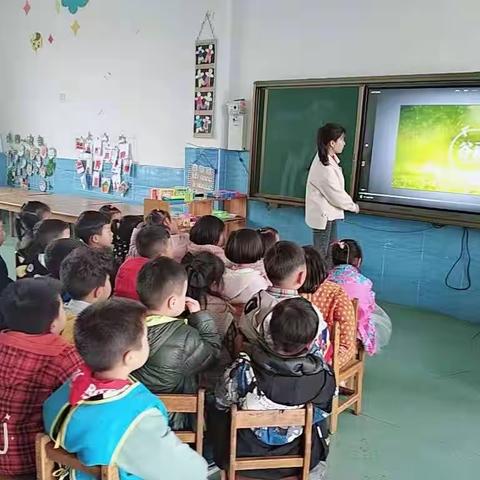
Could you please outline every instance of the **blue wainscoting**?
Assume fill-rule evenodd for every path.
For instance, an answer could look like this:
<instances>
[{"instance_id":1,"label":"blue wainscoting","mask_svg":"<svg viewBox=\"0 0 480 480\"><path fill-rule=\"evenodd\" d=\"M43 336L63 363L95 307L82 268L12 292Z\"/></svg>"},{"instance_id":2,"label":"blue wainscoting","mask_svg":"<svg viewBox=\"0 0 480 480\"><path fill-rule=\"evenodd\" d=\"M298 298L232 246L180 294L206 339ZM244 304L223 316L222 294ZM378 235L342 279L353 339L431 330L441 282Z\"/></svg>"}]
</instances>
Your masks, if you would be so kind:
<instances>
[{"instance_id":1,"label":"blue wainscoting","mask_svg":"<svg viewBox=\"0 0 480 480\"><path fill-rule=\"evenodd\" d=\"M339 225L339 236L357 239L364 249L363 271L374 283L377 297L382 300L436 311L480 324L480 230L469 229L471 257L470 271L472 286L468 291L457 291L445 286L445 277L460 254L463 229L456 227L435 228L426 223L362 215L350 215ZM115 194L105 194L92 190L83 191L72 159L58 159L56 172L52 180L53 192L100 197L106 201L115 199L135 203L142 203L152 187L168 187L185 184L185 175L192 162L214 168L217 173L216 187L222 189L230 189L244 192L248 191L249 152L228 151L211 148L203 149L188 147L185 151L185 168L173 168L143 165L135 165L131 188L125 197ZM248 223L253 227L272 226L279 230L282 238L292 240L302 244L310 244L312 240L311 230L305 225L303 208L285 207L271 208L263 202L249 201ZM466 281L465 260L455 267L450 279L453 286L463 287ZM0 183L5 186L6 168L5 156L0 154ZM32 188L38 188L38 181L34 179Z\"/></svg>"}]
</instances>

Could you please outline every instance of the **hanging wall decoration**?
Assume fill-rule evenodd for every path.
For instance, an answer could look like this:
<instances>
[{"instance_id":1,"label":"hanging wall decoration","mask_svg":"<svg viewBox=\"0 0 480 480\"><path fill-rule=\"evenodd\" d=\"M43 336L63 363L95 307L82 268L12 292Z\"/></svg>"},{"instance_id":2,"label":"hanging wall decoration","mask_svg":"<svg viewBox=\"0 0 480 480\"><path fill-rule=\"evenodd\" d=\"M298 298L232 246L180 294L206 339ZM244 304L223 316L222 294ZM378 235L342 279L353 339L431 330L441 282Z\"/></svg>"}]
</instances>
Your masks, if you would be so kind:
<instances>
[{"instance_id":1,"label":"hanging wall decoration","mask_svg":"<svg viewBox=\"0 0 480 480\"><path fill-rule=\"evenodd\" d=\"M116 143L111 142L109 137L106 133L101 137L94 138L90 133L85 137L79 137L74 140L78 158L75 162L75 169L80 179L80 184L84 190L91 189L98 189L103 193L117 193L123 196L129 189L132 176L132 167L131 146L124 135L121 135Z\"/></svg>"},{"instance_id":2,"label":"hanging wall decoration","mask_svg":"<svg viewBox=\"0 0 480 480\"><path fill-rule=\"evenodd\" d=\"M18 186L27 189L37 182L39 190L44 192L51 188L50 180L53 176L55 171L56 165L57 152L55 148L49 147L45 144L43 137L39 136L35 139L31 134L24 139L18 134L14 135L10 133L6 136L7 152L7 183L11 186Z\"/></svg>"},{"instance_id":3,"label":"hanging wall decoration","mask_svg":"<svg viewBox=\"0 0 480 480\"><path fill-rule=\"evenodd\" d=\"M207 12L203 21L196 41L195 50L195 84L194 107L193 132L195 137L204 138L213 137L214 127L215 90L216 84L217 44L212 23L213 19L213 13ZM211 38L205 40L201 40L204 28L207 23L211 33Z\"/></svg>"},{"instance_id":4,"label":"hanging wall decoration","mask_svg":"<svg viewBox=\"0 0 480 480\"><path fill-rule=\"evenodd\" d=\"M37 52L43 45L43 38L41 33L40 32L36 32L31 36L30 40L31 46L34 52Z\"/></svg>"},{"instance_id":5,"label":"hanging wall decoration","mask_svg":"<svg viewBox=\"0 0 480 480\"><path fill-rule=\"evenodd\" d=\"M76 14L79 8L82 8L86 6L89 0L62 0L62 6L68 8L69 12L72 14Z\"/></svg>"},{"instance_id":6,"label":"hanging wall decoration","mask_svg":"<svg viewBox=\"0 0 480 480\"><path fill-rule=\"evenodd\" d=\"M79 29L80 29L80 25L76 19L71 25L70 27L73 32L76 37Z\"/></svg>"}]
</instances>

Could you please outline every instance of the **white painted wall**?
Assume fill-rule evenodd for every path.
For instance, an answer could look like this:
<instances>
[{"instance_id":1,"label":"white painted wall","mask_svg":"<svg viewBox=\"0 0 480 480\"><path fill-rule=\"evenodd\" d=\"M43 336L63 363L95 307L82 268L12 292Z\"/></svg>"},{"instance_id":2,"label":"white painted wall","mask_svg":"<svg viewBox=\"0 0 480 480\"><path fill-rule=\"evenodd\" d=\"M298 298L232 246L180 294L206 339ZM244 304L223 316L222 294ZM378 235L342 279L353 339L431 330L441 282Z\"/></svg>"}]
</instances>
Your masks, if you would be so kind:
<instances>
[{"instance_id":1,"label":"white painted wall","mask_svg":"<svg viewBox=\"0 0 480 480\"><path fill-rule=\"evenodd\" d=\"M0 2L0 133L11 131L44 135L49 143L58 148L61 157L74 157L74 137L90 130L95 133L109 132L116 136L122 132L135 138L135 157L140 163L182 167L184 160L184 147L188 142L209 146L225 146L225 101L232 98L251 98L254 80L361 75L468 71L480 70L480 58L478 54L480 6L478 0L168 0L93 0L75 16L82 27L75 38L69 27L74 19L65 8L58 16L52 0L31 0L32 9L27 17L21 9L22 0ZM193 45L206 9L215 10L215 28L219 43L219 67L217 73L217 119L215 140L195 140L192 135L193 91ZM53 46L46 44L36 55L30 48L29 38L34 31L41 31L46 39L51 32L57 40ZM66 93L66 103L59 103L60 92Z\"/></svg>"},{"instance_id":2,"label":"white painted wall","mask_svg":"<svg viewBox=\"0 0 480 480\"><path fill-rule=\"evenodd\" d=\"M74 138L89 131L100 134L105 131L117 136L122 132L135 139L134 158L141 163L180 167L184 165L184 147L189 142L210 146L220 146L224 138L224 113L222 107L228 90L230 26L228 19L231 0L92 0L73 17L65 8L57 15L54 0L30 0L32 8L27 17L21 8L24 2L19 0L9 1L1 0L0 7L0 133L4 135L9 131L44 136L50 145L57 147L60 157L74 158ZM214 140L194 139L192 133L194 74L194 43L206 10L215 10L215 29L219 44L217 107L216 135ZM44 47L36 53L31 50L29 38L36 30L44 35ZM69 27L76 17L81 27L76 38ZM45 41L51 32L56 39L52 47ZM66 93L66 103L60 103L60 92Z\"/></svg>"},{"instance_id":3,"label":"white painted wall","mask_svg":"<svg viewBox=\"0 0 480 480\"><path fill-rule=\"evenodd\" d=\"M234 0L233 5L231 91L233 97L251 98L253 81L299 78L318 78L325 77L471 71L480 70L480 58L478 54L480 6L478 0L287 0Z\"/></svg>"}]
</instances>

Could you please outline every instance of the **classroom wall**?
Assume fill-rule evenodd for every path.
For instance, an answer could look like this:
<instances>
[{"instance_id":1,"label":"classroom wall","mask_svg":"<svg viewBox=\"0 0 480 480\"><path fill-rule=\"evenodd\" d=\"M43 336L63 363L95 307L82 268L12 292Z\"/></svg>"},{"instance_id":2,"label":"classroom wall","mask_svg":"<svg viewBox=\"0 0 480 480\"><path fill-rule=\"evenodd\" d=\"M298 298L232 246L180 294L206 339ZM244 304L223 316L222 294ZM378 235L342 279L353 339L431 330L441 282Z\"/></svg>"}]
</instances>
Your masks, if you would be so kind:
<instances>
[{"instance_id":1,"label":"classroom wall","mask_svg":"<svg viewBox=\"0 0 480 480\"><path fill-rule=\"evenodd\" d=\"M231 96L251 99L254 81L282 79L472 71L480 69L480 59L476 52L480 37L477 21L478 2L471 0L456 2L437 0L390 2L379 0L321 2L317 0L294 2L287 0L242 0L233 2L231 85ZM480 231L470 230L472 288L466 292L459 292L445 287L444 278L460 253L462 229L454 227L436 229L425 223L361 215L348 217L339 230L340 236L358 238L365 250L364 272L373 279L379 299L434 310L475 322L480 322L480 259L477 252L480 246ZM312 242L311 232L304 223L304 208L270 208L264 202L249 202L249 221L252 226L271 225L279 229L283 237L303 244ZM461 263L454 271L451 280L455 287L465 284L465 263Z\"/></svg>"},{"instance_id":2,"label":"classroom wall","mask_svg":"<svg viewBox=\"0 0 480 480\"><path fill-rule=\"evenodd\" d=\"M48 144L57 147L60 158L75 158L74 139L91 131L95 136L106 132L116 137L122 132L133 140L134 160L143 164L184 167L184 147L188 142L206 146L222 146L225 133L225 112L223 108L229 85L230 0L141 0L93 0L72 16L65 7L57 14L54 0L34 0L27 16L22 9L24 1L0 1L0 66L0 136L10 132L44 136ZM194 139L192 133L194 77L194 45L206 10L215 11L214 25L219 47L218 53L216 130L214 139ZM44 37L43 47L35 53L30 46L30 36L38 30ZM76 18L81 27L76 37L71 30L70 26ZM46 39L52 32L55 42L51 46ZM66 96L63 104L60 99L62 92Z\"/></svg>"}]
</instances>

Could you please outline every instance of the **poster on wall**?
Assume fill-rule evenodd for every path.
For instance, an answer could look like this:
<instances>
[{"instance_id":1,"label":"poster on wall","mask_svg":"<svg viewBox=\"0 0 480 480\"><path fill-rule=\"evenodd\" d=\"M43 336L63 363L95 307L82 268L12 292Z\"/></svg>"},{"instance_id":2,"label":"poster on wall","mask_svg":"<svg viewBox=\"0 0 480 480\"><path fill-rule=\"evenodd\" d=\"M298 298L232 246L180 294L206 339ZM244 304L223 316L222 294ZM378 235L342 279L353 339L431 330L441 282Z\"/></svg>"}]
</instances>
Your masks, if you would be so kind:
<instances>
[{"instance_id":1,"label":"poster on wall","mask_svg":"<svg viewBox=\"0 0 480 480\"><path fill-rule=\"evenodd\" d=\"M213 14L207 12L203 21L195 46L195 84L193 104L194 109L193 126L193 131L194 137L201 138L209 138L213 137L214 127L214 114L215 100L217 53L217 44L212 23ZM199 40L207 23L210 29L211 38L204 40Z\"/></svg>"}]
</instances>

